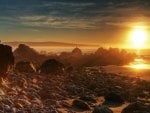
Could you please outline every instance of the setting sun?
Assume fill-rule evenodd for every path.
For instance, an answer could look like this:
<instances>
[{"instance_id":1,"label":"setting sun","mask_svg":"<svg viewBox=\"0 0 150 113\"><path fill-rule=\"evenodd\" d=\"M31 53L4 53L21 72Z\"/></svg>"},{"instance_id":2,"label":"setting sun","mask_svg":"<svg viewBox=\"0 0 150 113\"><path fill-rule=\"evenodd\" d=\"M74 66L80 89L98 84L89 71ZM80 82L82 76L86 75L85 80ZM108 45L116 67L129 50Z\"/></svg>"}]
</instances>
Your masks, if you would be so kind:
<instances>
[{"instance_id":1,"label":"setting sun","mask_svg":"<svg viewBox=\"0 0 150 113\"><path fill-rule=\"evenodd\" d=\"M138 49L143 47L147 38L147 33L145 29L142 29L138 28L140 29L135 29L132 33L131 35L132 41L134 45L134 48L138 48Z\"/></svg>"}]
</instances>

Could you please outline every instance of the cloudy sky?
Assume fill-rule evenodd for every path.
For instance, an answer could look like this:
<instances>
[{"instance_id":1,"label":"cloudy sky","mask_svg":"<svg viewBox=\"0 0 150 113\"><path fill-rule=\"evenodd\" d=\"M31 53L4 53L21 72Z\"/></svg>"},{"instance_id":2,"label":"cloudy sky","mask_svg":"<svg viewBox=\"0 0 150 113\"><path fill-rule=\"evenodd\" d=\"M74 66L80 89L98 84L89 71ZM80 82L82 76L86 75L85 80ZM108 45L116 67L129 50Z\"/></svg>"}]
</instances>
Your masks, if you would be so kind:
<instances>
[{"instance_id":1,"label":"cloudy sky","mask_svg":"<svg viewBox=\"0 0 150 113\"><path fill-rule=\"evenodd\" d=\"M109 45L107 44L116 45L122 45L127 43L128 34L131 32L134 26L141 26L146 27L149 31L150 19L150 0L0 0L0 39L3 41L51 41L70 42L75 43L73 42L86 43L94 43L102 45Z\"/></svg>"}]
</instances>

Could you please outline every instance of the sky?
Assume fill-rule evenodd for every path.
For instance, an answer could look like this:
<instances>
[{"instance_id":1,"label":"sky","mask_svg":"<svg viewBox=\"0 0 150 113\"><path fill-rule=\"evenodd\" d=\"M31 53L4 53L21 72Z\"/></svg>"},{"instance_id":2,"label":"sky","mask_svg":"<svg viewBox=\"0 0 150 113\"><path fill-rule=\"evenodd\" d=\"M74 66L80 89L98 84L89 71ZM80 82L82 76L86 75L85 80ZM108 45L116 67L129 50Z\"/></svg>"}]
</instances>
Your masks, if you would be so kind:
<instances>
[{"instance_id":1,"label":"sky","mask_svg":"<svg viewBox=\"0 0 150 113\"><path fill-rule=\"evenodd\" d=\"M141 26L149 32L150 20L150 0L0 0L0 39L3 41L52 41L78 43L98 44L104 46L116 46L123 47L128 46L130 36L129 35L133 30L135 26Z\"/></svg>"}]
</instances>

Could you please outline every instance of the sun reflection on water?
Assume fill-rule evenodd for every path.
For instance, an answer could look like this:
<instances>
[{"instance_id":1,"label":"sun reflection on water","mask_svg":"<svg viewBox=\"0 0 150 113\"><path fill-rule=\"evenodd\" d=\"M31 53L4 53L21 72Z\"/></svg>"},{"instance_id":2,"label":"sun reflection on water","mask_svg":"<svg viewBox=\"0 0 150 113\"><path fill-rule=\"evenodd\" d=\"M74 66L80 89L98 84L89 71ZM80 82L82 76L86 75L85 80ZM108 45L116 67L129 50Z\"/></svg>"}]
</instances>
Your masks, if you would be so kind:
<instances>
[{"instance_id":1,"label":"sun reflection on water","mask_svg":"<svg viewBox=\"0 0 150 113\"><path fill-rule=\"evenodd\" d=\"M125 67L127 67L135 69L150 69L150 64L146 64L146 63L143 59L139 58L137 59L135 59L133 63L132 63Z\"/></svg>"}]
</instances>

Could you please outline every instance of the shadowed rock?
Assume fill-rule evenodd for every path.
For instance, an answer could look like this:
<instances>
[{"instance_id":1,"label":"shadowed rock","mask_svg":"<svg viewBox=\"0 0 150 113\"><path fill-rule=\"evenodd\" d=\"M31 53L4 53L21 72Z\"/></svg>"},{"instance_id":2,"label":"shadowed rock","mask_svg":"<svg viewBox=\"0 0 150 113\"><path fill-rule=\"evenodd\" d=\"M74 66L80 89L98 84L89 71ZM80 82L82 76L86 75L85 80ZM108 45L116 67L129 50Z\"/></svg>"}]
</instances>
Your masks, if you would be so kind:
<instances>
[{"instance_id":1,"label":"shadowed rock","mask_svg":"<svg viewBox=\"0 0 150 113\"><path fill-rule=\"evenodd\" d=\"M133 103L129 105L125 108L123 110L121 113L150 113L150 108L149 110L150 106L147 106L142 103L138 102L134 102L136 103Z\"/></svg>"},{"instance_id":2,"label":"shadowed rock","mask_svg":"<svg viewBox=\"0 0 150 113\"><path fill-rule=\"evenodd\" d=\"M23 61L21 61L17 63L15 67L15 70L19 72L33 73L37 71L36 70L34 66L31 62Z\"/></svg>"},{"instance_id":3,"label":"shadowed rock","mask_svg":"<svg viewBox=\"0 0 150 113\"><path fill-rule=\"evenodd\" d=\"M115 93L109 93L109 94L105 96L105 104L116 105L120 105L124 103L124 99L119 95Z\"/></svg>"},{"instance_id":4,"label":"shadowed rock","mask_svg":"<svg viewBox=\"0 0 150 113\"><path fill-rule=\"evenodd\" d=\"M90 110L90 109L89 105L85 102L81 100L74 100L72 105L77 108L81 109L82 110Z\"/></svg>"},{"instance_id":5,"label":"shadowed rock","mask_svg":"<svg viewBox=\"0 0 150 113\"><path fill-rule=\"evenodd\" d=\"M15 63L22 61L27 61L31 62L35 65L39 65L48 58L48 56L42 55L38 53L35 49L31 48L31 47L24 44L20 44L14 51Z\"/></svg>"},{"instance_id":6,"label":"shadowed rock","mask_svg":"<svg viewBox=\"0 0 150 113\"><path fill-rule=\"evenodd\" d=\"M12 70L14 63L14 57L12 52L12 48L11 47L6 45L0 44L0 77L6 78L10 70Z\"/></svg>"},{"instance_id":7,"label":"shadowed rock","mask_svg":"<svg viewBox=\"0 0 150 113\"><path fill-rule=\"evenodd\" d=\"M47 60L42 64L40 69L41 73L50 74L52 74L63 73L64 69L64 65L60 62L54 59L51 59Z\"/></svg>"},{"instance_id":8,"label":"shadowed rock","mask_svg":"<svg viewBox=\"0 0 150 113\"><path fill-rule=\"evenodd\" d=\"M72 50L72 55L75 56L81 56L82 54L82 53L81 49L80 49L76 47L76 48Z\"/></svg>"},{"instance_id":9,"label":"shadowed rock","mask_svg":"<svg viewBox=\"0 0 150 113\"><path fill-rule=\"evenodd\" d=\"M105 106L101 106L103 107L95 107L93 112L91 113L113 113L113 111L107 107Z\"/></svg>"},{"instance_id":10,"label":"shadowed rock","mask_svg":"<svg viewBox=\"0 0 150 113\"><path fill-rule=\"evenodd\" d=\"M81 96L80 99L81 100L88 102L95 103L97 102L95 98L94 100L94 97L90 96Z\"/></svg>"}]
</instances>

